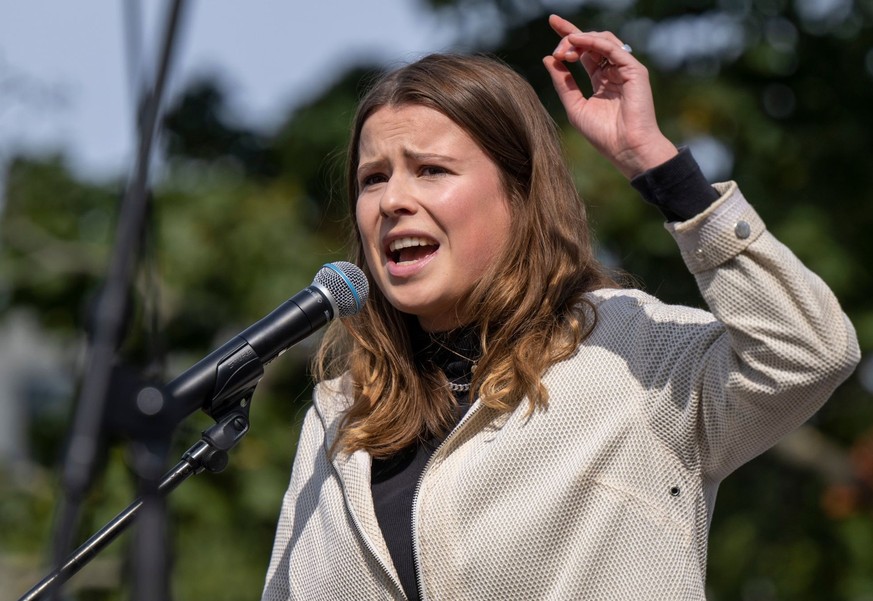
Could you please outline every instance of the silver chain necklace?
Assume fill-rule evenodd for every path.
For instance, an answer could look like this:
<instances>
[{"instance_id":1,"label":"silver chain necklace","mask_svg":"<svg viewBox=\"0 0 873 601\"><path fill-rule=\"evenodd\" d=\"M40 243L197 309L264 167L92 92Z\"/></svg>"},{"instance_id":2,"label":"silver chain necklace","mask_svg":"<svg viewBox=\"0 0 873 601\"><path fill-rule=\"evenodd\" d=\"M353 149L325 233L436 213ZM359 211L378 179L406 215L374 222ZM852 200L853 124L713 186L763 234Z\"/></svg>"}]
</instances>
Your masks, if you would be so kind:
<instances>
[{"instance_id":1,"label":"silver chain necklace","mask_svg":"<svg viewBox=\"0 0 873 601\"><path fill-rule=\"evenodd\" d=\"M465 392L469 391L471 387L471 383L460 384L453 382L449 382L448 385L449 389L453 392Z\"/></svg>"},{"instance_id":2,"label":"silver chain necklace","mask_svg":"<svg viewBox=\"0 0 873 601\"><path fill-rule=\"evenodd\" d=\"M471 388L472 382L462 383L458 383L449 381L448 384L449 389L453 392L468 392ZM478 363L473 363L470 368L470 372L471 378L475 371Z\"/></svg>"},{"instance_id":3,"label":"silver chain necklace","mask_svg":"<svg viewBox=\"0 0 873 601\"><path fill-rule=\"evenodd\" d=\"M460 358L470 362L471 364L471 374L475 371L476 363L471 358L464 355L444 344L431 334L430 339L439 346ZM454 382L448 382L448 388L453 392L468 392L471 388L471 382L461 384Z\"/></svg>"}]
</instances>

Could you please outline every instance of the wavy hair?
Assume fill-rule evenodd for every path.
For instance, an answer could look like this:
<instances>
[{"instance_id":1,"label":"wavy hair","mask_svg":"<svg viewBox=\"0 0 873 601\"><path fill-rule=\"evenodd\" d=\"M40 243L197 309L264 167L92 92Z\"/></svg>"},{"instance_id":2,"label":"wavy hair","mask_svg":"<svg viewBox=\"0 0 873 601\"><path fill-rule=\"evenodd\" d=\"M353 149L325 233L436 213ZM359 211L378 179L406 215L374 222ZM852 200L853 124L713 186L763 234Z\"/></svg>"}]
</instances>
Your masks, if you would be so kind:
<instances>
[{"instance_id":1,"label":"wavy hair","mask_svg":"<svg viewBox=\"0 0 873 601\"><path fill-rule=\"evenodd\" d=\"M441 112L462 128L497 165L510 207L511 229L503 251L469 293L459 314L477 326L482 350L471 387L486 406L509 412L527 397L530 412L547 405L548 393L540 379L551 364L572 356L596 323L596 312L584 293L617 284L594 257L585 208L572 181L560 144L557 127L526 80L497 58L435 53L379 77L360 101L351 131L346 166L348 209L353 222L358 194L356 173L359 160L359 142L363 124L375 111L384 106L421 105ZM322 381L349 372L353 385L353 400L343 419L334 449L351 452L362 449L377 457L387 457L430 435L443 435L454 425L456 403L439 368L415 362L410 336L410 316L395 309L374 285L367 305L359 315L332 323L312 364L315 378ZM358 227L354 227L352 260L363 268L372 283Z\"/></svg>"}]
</instances>

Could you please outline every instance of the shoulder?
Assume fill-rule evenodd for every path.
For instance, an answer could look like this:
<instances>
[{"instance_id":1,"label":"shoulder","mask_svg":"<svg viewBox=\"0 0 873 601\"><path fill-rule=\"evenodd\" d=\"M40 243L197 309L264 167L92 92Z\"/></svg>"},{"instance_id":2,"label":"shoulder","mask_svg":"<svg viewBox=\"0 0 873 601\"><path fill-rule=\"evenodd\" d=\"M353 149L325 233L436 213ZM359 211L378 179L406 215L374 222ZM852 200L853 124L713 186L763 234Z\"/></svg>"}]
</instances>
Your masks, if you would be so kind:
<instances>
[{"instance_id":1,"label":"shoulder","mask_svg":"<svg viewBox=\"0 0 873 601\"><path fill-rule=\"evenodd\" d=\"M345 412L352 404L353 396L352 380L347 373L337 378L317 382L314 389L312 402L306 414L301 435L301 442L309 439L315 446L320 446L324 443L329 447L337 435Z\"/></svg>"},{"instance_id":2,"label":"shoulder","mask_svg":"<svg viewBox=\"0 0 873 601\"><path fill-rule=\"evenodd\" d=\"M723 334L724 326L708 311L701 308L667 303L648 293L637 289L601 289L588 294L588 299L595 313L593 322L594 328L582 344L589 348L593 346L616 349L620 348L623 356L633 356L642 361L656 360L680 349L710 342ZM671 349L670 353L665 352L667 348Z\"/></svg>"},{"instance_id":3,"label":"shoulder","mask_svg":"<svg viewBox=\"0 0 873 601\"><path fill-rule=\"evenodd\" d=\"M586 296L597 308L604 306L612 308L622 308L626 310L635 307L640 307L647 304L660 303L659 299L641 290L632 288L604 288L589 292Z\"/></svg>"},{"instance_id":4,"label":"shoulder","mask_svg":"<svg viewBox=\"0 0 873 601\"><path fill-rule=\"evenodd\" d=\"M669 304L648 293L638 289L628 288L611 288L597 290L587 293L586 297L596 312L598 323L604 320L615 321L643 320L670 321L676 321L684 323L708 323L715 320L711 313L704 309L683 305Z\"/></svg>"}]
</instances>

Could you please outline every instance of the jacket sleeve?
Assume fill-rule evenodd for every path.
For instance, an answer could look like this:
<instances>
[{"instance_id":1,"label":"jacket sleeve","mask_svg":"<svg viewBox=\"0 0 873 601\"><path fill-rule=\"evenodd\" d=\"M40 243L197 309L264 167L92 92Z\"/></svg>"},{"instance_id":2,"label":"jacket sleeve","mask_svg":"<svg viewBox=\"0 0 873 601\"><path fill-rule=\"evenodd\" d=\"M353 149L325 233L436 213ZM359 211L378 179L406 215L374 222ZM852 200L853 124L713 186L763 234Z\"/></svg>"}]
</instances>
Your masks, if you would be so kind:
<instances>
[{"instance_id":1,"label":"jacket sleeve","mask_svg":"<svg viewBox=\"0 0 873 601\"><path fill-rule=\"evenodd\" d=\"M687 221L667 224L711 311L722 327L718 335L708 334L706 346L699 348L688 392L696 403L695 426L703 475L717 481L765 450L813 415L855 368L861 356L854 329L827 284L806 268L789 249L775 239L733 182L714 186L722 196L704 212Z\"/></svg>"}]
</instances>

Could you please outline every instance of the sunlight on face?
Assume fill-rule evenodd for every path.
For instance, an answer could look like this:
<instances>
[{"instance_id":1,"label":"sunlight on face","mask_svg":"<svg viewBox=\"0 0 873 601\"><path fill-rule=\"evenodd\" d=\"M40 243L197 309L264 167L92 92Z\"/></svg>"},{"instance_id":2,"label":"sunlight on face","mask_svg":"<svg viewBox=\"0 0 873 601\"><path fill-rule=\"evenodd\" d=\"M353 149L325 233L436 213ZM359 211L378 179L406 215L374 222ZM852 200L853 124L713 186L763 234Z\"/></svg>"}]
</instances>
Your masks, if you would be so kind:
<instances>
[{"instance_id":1,"label":"sunlight on face","mask_svg":"<svg viewBox=\"0 0 873 601\"><path fill-rule=\"evenodd\" d=\"M458 302L465 297L506 243L510 228L509 206L497 166L464 130L440 112L417 104L377 109L364 123L360 136L356 217L369 268L377 284L391 304L399 310L417 316L425 329L435 331L449 329L463 324L465 317L457 315Z\"/></svg>"}]
</instances>

